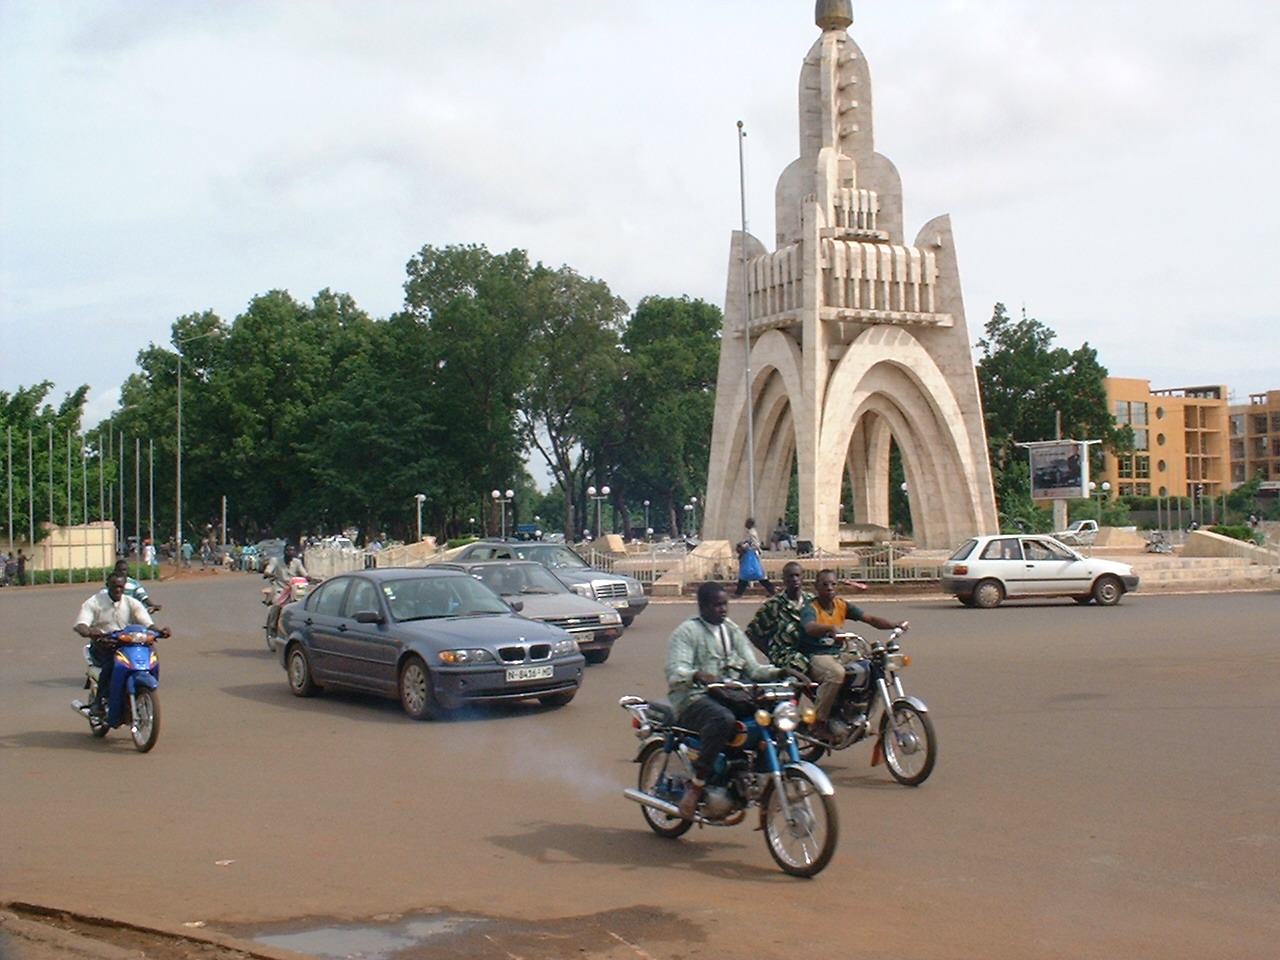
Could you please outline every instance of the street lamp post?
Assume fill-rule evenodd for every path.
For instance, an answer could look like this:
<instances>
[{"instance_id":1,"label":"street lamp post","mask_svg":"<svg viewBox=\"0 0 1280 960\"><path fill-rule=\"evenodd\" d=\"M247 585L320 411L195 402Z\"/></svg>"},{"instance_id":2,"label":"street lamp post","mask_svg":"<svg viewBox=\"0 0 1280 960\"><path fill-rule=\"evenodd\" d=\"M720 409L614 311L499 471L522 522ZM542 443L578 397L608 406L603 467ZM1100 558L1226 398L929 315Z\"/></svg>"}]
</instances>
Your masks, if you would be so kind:
<instances>
[{"instance_id":1,"label":"street lamp post","mask_svg":"<svg viewBox=\"0 0 1280 960\"><path fill-rule=\"evenodd\" d=\"M417 542L422 542L422 512L423 504L426 499L426 494L418 493L413 496L417 507Z\"/></svg>"},{"instance_id":2,"label":"street lamp post","mask_svg":"<svg viewBox=\"0 0 1280 960\"><path fill-rule=\"evenodd\" d=\"M601 533L601 505L603 501L607 499L611 491L609 486L605 485L600 488L598 494L595 486L589 486L587 489L588 496L595 501L596 511L595 537L598 539Z\"/></svg>"},{"instance_id":3,"label":"street lamp post","mask_svg":"<svg viewBox=\"0 0 1280 960\"><path fill-rule=\"evenodd\" d=\"M646 540L651 539L653 531L649 523L649 510L651 502L648 498L643 501L645 524Z\"/></svg>"},{"instance_id":4,"label":"street lamp post","mask_svg":"<svg viewBox=\"0 0 1280 960\"><path fill-rule=\"evenodd\" d=\"M501 490L495 489L491 492L491 496L495 503L500 506L500 521L501 535L505 540L506 532L506 506L514 499L514 491L511 489L507 489L504 496Z\"/></svg>"},{"instance_id":5,"label":"street lamp post","mask_svg":"<svg viewBox=\"0 0 1280 960\"><path fill-rule=\"evenodd\" d=\"M1097 508L1097 518L1100 526L1102 518L1102 499L1108 495L1111 488L1109 481L1103 481L1100 486L1094 481L1090 481L1090 490L1094 491Z\"/></svg>"},{"instance_id":6,"label":"street lamp post","mask_svg":"<svg viewBox=\"0 0 1280 960\"><path fill-rule=\"evenodd\" d=\"M691 511L692 531L693 536L697 537L699 532L697 509L699 500L696 496L691 496L689 502Z\"/></svg>"}]
</instances>

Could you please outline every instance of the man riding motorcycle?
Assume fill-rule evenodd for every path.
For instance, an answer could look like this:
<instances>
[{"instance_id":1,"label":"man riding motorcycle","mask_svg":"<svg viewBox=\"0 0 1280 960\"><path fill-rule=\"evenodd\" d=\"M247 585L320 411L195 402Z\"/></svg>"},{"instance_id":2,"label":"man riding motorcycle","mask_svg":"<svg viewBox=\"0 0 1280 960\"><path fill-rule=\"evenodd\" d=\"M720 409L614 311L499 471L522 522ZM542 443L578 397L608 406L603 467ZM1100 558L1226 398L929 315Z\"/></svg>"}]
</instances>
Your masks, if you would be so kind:
<instances>
[{"instance_id":1,"label":"man riding motorcycle","mask_svg":"<svg viewBox=\"0 0 1280 960\"><path fill-rule=\"evenodd\" d=\"M152 602L145 588L135 579L129 575L128 562L124 559L118 559L115 564L113 575L125 577L125 595L143 602L149 613L153 614L161 609L160 605Z\"/></svg>"},{"instance_id":2,"label":"man riding motorcycle","mask_svg":"<svg viewBox=\"0 0 1280 960\"><path fill-rule=\"evenodd\" d=\"M699 754L693 765L693 779L678 803L679 815L686 820L693 820L706 780L713 770L715 760L731 739L737 720L731 709L707 695L706 684L726 679L759 681L776 679L785 671L758 661L744 632L727 617L728 595L723 585L709 581L702 583L697 592L699 615L682 623L670 636L666 664L670 700L680 726L699 731Z\"/></svg>"},{"instance_id":3,"label":"man riding motorcycle","mask_svg":"<svg viewBox=\"0 0 1280 960\"><path fill-rule=\"evenodd\" d=\"M109 634L135 623L152 628L153 620L145 605L139 600L126 595L126 578L114 573L108 578L106 587L89 597L82 605L72 629L90 642L90 654L101 671L98 684L98 697L91 706L91 713L103 717L106 713L106 699L109 692L114 658L114 645L100 641ZM165 627L159 630L161 637L170 637L170 631Z\"/></svg>"},{"instance_id":4,"label":"man riding motorcycle","mask_svg":"<svg viewBox=\"0 0 1280 960\"><path fill-rule=\"evenodd\" d=\"M311 580L301 559L297 554L296 548L291 544L284 546L283 558L272 558L263 574L263 578L271 582L271 595L267 601L269 605L267 624L268 631L273 634L277 631L282 607L277 601L281 593L290 586L291 580L295 577Z\"/></svg>"}]
</instances>

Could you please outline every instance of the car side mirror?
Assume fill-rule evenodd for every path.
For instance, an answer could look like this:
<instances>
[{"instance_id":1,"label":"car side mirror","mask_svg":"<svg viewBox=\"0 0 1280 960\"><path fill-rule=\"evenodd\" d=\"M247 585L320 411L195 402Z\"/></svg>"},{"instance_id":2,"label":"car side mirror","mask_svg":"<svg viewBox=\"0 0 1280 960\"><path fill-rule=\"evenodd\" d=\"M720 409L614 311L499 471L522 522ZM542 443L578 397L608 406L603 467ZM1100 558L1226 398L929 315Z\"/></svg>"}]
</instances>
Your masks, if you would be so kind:
<instances>
[{"instance_id":1,"label":"car side mirror","mask_svg":"<svg viewBox=\"0 0 1280 960\"><path fill-rule=\"evenodd\" d=\"M519 613L523 610L524 604L522 600L517 599L515 600L507 601L514 612Z\"/></svg>"},{"instance_id":2,"label":"car side mirror","mask_svg":"<svg viewBox=\"0 0 1280 960\"><path fill-rule=\"evenodd\" d=\"M356 613L354 619L359 623L380 623L384 622L383 616L379 613L375 611L361 611Z\"/></svg>"}]
</instances>

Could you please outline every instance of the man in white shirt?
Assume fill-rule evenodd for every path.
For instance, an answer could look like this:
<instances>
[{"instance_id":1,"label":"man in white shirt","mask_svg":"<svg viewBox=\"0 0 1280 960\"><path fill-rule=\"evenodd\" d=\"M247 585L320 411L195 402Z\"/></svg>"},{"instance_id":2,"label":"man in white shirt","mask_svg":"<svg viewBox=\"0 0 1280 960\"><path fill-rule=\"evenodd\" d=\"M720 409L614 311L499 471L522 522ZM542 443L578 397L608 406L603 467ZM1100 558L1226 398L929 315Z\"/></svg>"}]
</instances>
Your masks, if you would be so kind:
<instances>
[{"instance_id":1,"label":"man in white shirt","mask_svg":"<svg viewBox=\"0 0 1280 960\"><path fill-rule=\"evenodd\" d=\"M91 641L90 653L101 670L98 687L98 699L92 706L92 710L105 710L105 701L109 691L113 664L114 645L100 641L110 633L135 623L150 627L154 626L153 620L145 605L140 601L125 594L126 578L114 573L107 581L106 587L91 596L83 603L73 628L79 635ZM163 638L171 634L167 628L159 631Z\"/></svg>"}]
</instances>

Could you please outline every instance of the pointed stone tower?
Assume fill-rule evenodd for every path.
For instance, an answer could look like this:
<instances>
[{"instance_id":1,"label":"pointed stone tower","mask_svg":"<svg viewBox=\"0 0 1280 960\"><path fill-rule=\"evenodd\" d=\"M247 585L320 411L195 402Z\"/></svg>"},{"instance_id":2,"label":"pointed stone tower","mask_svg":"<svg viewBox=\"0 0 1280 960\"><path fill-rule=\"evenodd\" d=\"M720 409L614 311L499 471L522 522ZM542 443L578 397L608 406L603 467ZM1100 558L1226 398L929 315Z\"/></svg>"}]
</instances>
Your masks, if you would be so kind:
<instances>
[{"instance_id":1,"label":"pointed stone tower","mask_svg":"<svg viewBox=\"0 0 1280 960\"><path fill-rule=\"evenodd\" d=\"M888 525L890 444L896 442L902 457L916 543L925 548L948 548L973 535L998 531L983 419L969 340L949 216L927 222L911 246L904 245L902 191L897 169L874 149L870 73L860 50L846 32L853 19L849 0L818 0L816 22L822 32L804 60L799 83L800 156L783 171L776 188L776 249L770 253L758 239L735 230L731 246L703 536L712 539L737 539L749 515L765 530L784 512L794 468L799 482L799 538L827 551L838 549L842 480L848 478L855 522Z\"/></svg>"}]
</instances>

